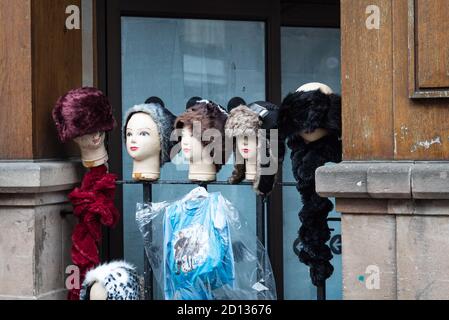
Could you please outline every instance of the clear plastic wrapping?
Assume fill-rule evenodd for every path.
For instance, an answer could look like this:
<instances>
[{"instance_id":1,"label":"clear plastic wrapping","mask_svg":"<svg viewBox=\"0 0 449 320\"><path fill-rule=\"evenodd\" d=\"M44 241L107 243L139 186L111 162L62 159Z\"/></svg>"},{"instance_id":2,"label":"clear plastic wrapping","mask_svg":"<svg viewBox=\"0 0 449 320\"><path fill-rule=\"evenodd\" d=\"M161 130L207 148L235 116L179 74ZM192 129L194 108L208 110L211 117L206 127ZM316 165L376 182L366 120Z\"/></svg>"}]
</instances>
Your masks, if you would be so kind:
<instances>
[{"instance_id":1,"label":"clear plastic wrapping","mask_svg":"<svg viewBox=\"0 0 449 320\"><path fill-rule=\"evenodd\" d=\"M136 221L143 236L145 249L156 280L164 292L165 299L170 300L276 300L276 291L275 282L270 262L266 250L232 204L218 192L208 193L203 187L197 187L179 201L143 204L137 203Z\"/></svg>"}]
</instances>

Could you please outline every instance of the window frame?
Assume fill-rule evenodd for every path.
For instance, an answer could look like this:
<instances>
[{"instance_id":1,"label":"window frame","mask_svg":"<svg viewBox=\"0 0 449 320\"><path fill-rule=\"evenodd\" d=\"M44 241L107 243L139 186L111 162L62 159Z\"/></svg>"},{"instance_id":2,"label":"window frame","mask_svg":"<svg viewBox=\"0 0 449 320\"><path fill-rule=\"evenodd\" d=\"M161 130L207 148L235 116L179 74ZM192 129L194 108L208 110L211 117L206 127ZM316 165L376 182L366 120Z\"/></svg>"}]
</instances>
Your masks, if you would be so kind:
<instances>
[{"instance_id":1,"label":"window frame","mask_svg":"<svg viewBox=\"0 0 449 320\"><path fill-rule=\"evenodd\" d=\"M197 0L188 2L179 0L150 1L142 0L95 0L96 38L97 49L96 56L97 86L106 93L113 107L113 111L119 128L122 120L121 33L121 16L128 16L170 18L257 21L265 22L265 85L266 99L276 104L281 104L281 26L340 28L340 19L339 0L323 0L318 3L312 0L307 0L299 2L290 0L239 0L215 1ZM277 185L268 200L266 223L267 240L265 244L270 258L276 282L278 299L282 300L284 296L283 218L282 220L283 205L282 186ZM103 260L124 259L124 239L123 216L116 227L111 230L105 228L101 252ZM110 170L118 175L119 179L123 179L122 162L123 143L120 129L111 132L108 138L110 161ZM123 212L123 196L117 196L115 203L120 212ZM117 194L123 195L123 186L117 185ZM282 166L280 166L279 181L282 182ZM256 210L261 210L261 206L258 202ZM331 14L322 14L330 10Z\"/></svg>"}]
</instances>

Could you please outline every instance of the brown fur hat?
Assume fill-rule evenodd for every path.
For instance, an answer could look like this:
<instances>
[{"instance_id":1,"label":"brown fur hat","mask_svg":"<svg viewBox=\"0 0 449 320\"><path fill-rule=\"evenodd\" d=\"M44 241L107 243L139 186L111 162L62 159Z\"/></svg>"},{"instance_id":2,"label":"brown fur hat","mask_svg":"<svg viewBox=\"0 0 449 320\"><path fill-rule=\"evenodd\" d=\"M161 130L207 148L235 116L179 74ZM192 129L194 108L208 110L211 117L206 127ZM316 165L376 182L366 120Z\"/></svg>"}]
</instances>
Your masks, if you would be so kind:
<instances>
[{"instance_id":1,"label":"brown fur hat","mask_svg":"<svg viewBox=\"0 0 449 320\"><path fill-rule=\"evenodd\" d=\"M230 111L230 114L226 123L225 127L228 137L236 137L242 135L257 135L258 131L262 127L262 122L256 113L244 105L240 105Z\"/></svg>"},{"instance_id":2,"label":"brown fur hat","mask_svg":"<svg viewBox=\"0 0 449 320\"><path fill-rule=\"evenodd\" d=\"M278 161L278 155L273 154L270 144L268 131L266 136L262 135L263 122L256 111L251 108L251 106L241 105L231 110L225 127L226 133L229 138L234 138L238 136L245 136L256 135L258 139L257 144L257 168L256 177L253 183L253 190L259 195L269 195L273 189L276 182L276 174L272 175L261 175L262 168L267 166L261 163L260 155L264 154L270 157L270 161L268 165ZM237 184L244 180L246 172L246 167L244 163L239 162L234 164L234 169L231 176L228 180L230 184ZM269 102L256 102L265 108L270 112L278 108ZM239 156L235 143L234 144L234 150L235 158ZM261 139L265 139L265 144L263 143Z\"/></svg>"},{"instance_id":3,"label":"brown fur hat","mask_svg":"<svg viewBox=\"0 0 449 320\"><path fill-rule=\"evenodd\" d=\"M228 116L225 110L215 103L207 100L201 100L191 107L187 109L184 113L177 118L175 122L175 129L188 128L192 130L194 122L201 126L201 137L203 137L204 132L209 129L215 129L219 131L222 137L221 141L222 153L219 158L213 154L214 159L220 160L221 164L215 164L217 173L226 162L229 155L226 151L225 144L226 146L225 126ZM204 147L210 144L214 140L204 141L201 138L201 142Z\"/></svg>"}]
</instances>

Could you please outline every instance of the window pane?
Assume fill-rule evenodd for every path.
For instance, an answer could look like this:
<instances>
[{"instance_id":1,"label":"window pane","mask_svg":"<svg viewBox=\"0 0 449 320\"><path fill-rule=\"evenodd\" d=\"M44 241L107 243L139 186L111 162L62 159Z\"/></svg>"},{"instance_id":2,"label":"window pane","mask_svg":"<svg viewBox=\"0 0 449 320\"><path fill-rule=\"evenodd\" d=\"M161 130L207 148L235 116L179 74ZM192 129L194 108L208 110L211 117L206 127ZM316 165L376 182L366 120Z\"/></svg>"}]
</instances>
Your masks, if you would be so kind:
<instances>
[{"instance_id":1,"label":"window pane","mask_svg":"<svg viewBox=\"0 0 449 320\"><path fill-rule=\"evenodd\" d=\"M337 93L341 93L340 76L340 29L311 28L283 27L281 31L282 67L282 93L284 97L290 92L294 92L300 85L310 82L319 82L326 83ZM316 288L311 283L309 275L309 268L300 262L293 251L293 243L297 237L297 232L300 226L298 214L302 206L299 194L295 187L283 187L284 223L284 288L285 299L316 299ZM326 283L327 299L342 299L341 255L335 254L332 263L335 269L333 275ZM286 155L283 167L283 178L285 182L294 182L291 166L289 149ZM329 222L329 226L334 229L332 237L340 235L340 222ZM330 217L340 217L335 211L330 214ZM338 245L338 238L334 238L334 246Z\"/></svg>"}]
</instances>

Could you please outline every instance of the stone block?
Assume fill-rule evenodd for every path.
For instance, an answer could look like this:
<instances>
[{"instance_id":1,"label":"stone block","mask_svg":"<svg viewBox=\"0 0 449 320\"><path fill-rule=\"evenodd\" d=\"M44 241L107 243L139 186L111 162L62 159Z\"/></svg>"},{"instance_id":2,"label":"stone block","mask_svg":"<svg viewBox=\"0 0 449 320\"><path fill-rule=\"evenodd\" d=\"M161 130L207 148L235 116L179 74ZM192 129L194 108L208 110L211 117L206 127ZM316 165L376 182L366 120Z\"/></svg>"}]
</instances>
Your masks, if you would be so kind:
<instances>
[{"instance_id":1,"label":"stone block","mask_svg":"<svg viewBox=\"0 0 449 320\"><path fill-rule=\"evenodd\" d=\"M50 205L46 206L41 206L36 208L35 229L35 239L36 243L35 250L35 295L39 296L64 287L63 263L62 240L62 219L60 213L61 209L61 205Z\"/></svg>"},{"instance_id":2,"label":"stone block","mask_svg":"<svg viewBox=\"0 0 449 320\"><path fill-rule=\"evenodd\" d=\"M413 198L418 199L449 199L449 163L416 163L412 170L412 186Z\"/></svg>"},{"instance_id":3,"label":"stone block","mask_svg":"<svg viewBox=\"0 0 449 320\"><path fill-rule=\"evenodd\" d=\"M367 164L351 163L344 162L337 165L329 165L318 168L315 173L316 181L316 190L319 195L323 197L339 197L343 194L345 198L361 198L368 197L367 184L367 170L368 166Z\"/></svg>"},{"instance_id":4,"label":"stone block","mask_svg":"<svg viewBox=\"0 0 449 320\"><path fill-rule=\"evenodd\" d=\"M343 274L343 295L345 300L373 300L377 299L384 300L396 299L396 269L395 216L391 215L364 215L342 214L342 252ZM378 275L379 287L373 287L366 283Z\"/></svg>"},{"instance_id":5,"label":"stone block","mask_svg":"<svg viewBox=\"0 0 449 320\"><path fill-rule=\"evenodd\" d=\"M32 208L18 208L0 207L0 296L6 296L29 297L34 295L34 262L35 240L35 210Z\"/></svg>"},{"instance_id":6,"label":"stone block","mask_svg":"<svg viewBox=\"0 0 449 320\"><path fill-rule=\"evenodd\" d=\"M397 281L398 299L409 299L413 300L434 299L449 299L449 256L446 251L449 246L449 216L397 216L397 270L398 274Z\"/></svg>"},{"instance_id":7,"label":"stone block","mask_svg":"<svg viewBox=\"0 0 449 320\"><path fill-rule=\"evenodd\" d=\"M388 163L384 164L376 164L369 168L367 172L367 191L372 198L395 199L401 198L402 199L409 199L411 196L411 171L412 165L408 163Z\"/></svg>"}]
</instances>

